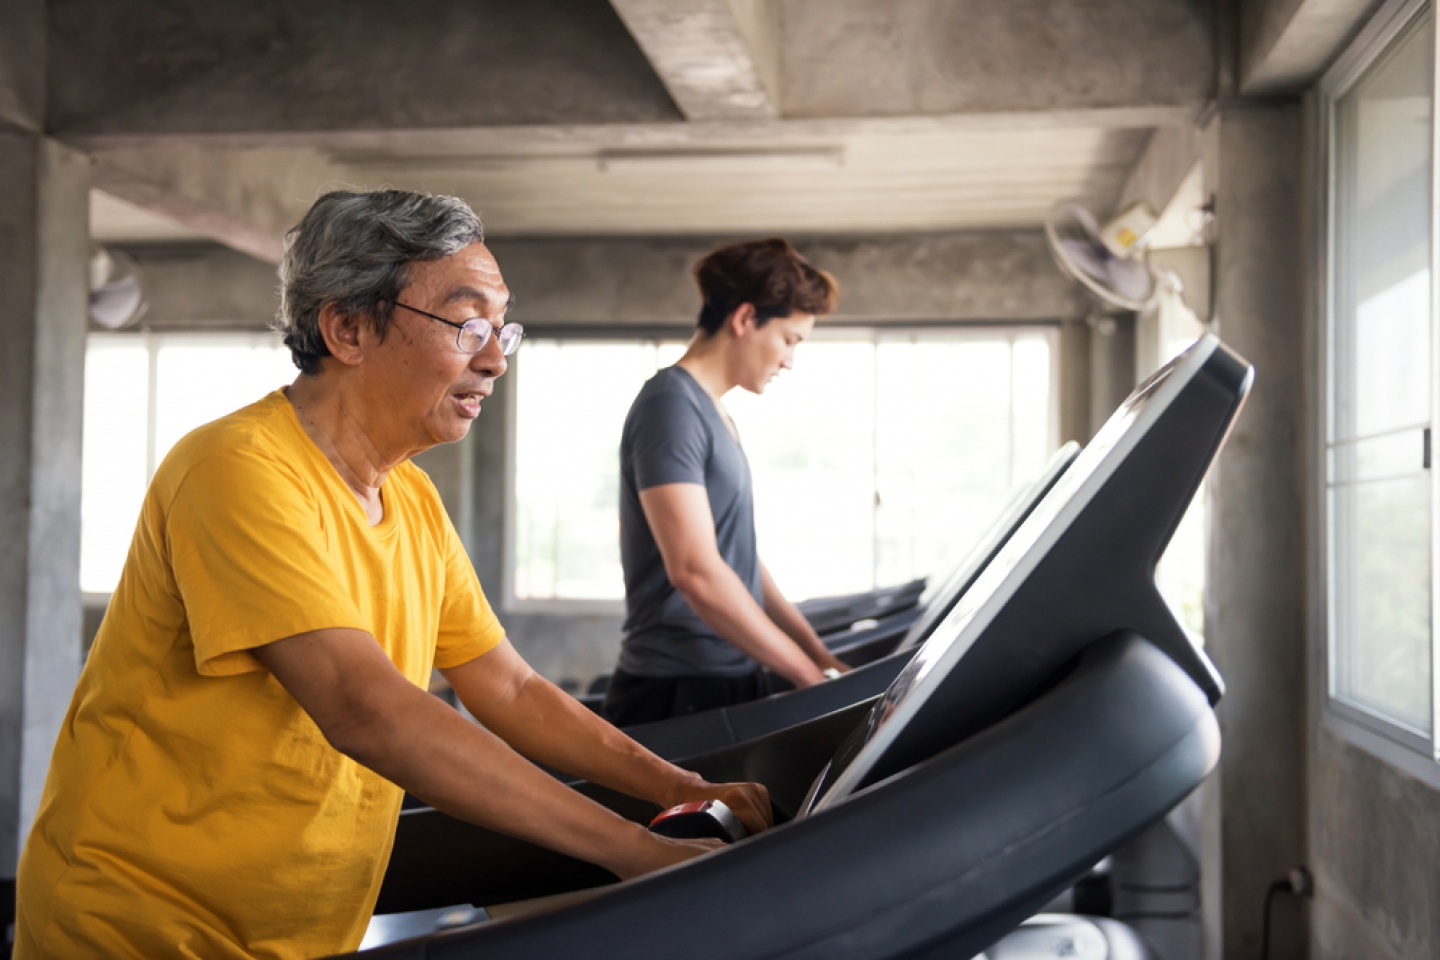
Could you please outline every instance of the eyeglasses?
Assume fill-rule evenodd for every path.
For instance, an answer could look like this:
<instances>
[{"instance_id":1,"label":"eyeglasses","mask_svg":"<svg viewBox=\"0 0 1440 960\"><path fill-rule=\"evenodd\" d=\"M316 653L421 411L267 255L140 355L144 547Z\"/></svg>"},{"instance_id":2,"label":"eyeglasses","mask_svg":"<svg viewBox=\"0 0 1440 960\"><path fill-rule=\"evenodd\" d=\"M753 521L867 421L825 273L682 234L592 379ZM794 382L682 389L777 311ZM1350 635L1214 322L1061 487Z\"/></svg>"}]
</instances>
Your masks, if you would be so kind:
<instances>
[{"instance_id":1,"label":"eyeglasses","mask_svg":"<svg viewBox=\"0 0 1440 960\"><path fill-rule=\"evenodd\" d=\"M484 349L492 336L498 332L499 343L503 356L510 356L517 350L524 335L523 325L517 322L507 322L496 331L491 321L478 317L470 318L460 324L394 300L383 300L386 302L453 327L457 328L456 345L462 353L475 354Z\"/></svg>"}]
</instances>

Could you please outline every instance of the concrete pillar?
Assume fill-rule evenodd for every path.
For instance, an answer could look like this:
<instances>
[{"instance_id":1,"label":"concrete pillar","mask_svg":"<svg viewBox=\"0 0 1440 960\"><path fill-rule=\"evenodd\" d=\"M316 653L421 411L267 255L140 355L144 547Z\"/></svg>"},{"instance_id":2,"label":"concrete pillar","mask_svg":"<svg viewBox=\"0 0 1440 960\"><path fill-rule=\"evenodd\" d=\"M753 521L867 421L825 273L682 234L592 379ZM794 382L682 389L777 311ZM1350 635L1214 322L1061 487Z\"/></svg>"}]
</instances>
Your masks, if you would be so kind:
<instances>
[{"instance_id":1,"label":"concrete pillar","mask_svg":"<svg viewBox=\"0 0 1440 960\"><path fill-rule=\"evenodd\" d=\"M87 280L89 161L83 154L34 134L0 132L0 234L6 238L4 257L0 257L0 877L13 877L18 851L36 810L56 735L67 708L79 671L82 615L78 575L82 399L88 285Z\"/></svg>"},{"instance_id":2,"label":"concrete pillar","mask_svg":"<svg viewBox=\"0 0 1440 960\"><path fill-rule=\"evenodd\" d=\"M1093 430L1090 420L1091 367L1090 356L1091 330L1083 320L1066 320L1061 325L1059 341L1059 387L1060 393L1059 416L1059 438L1061 443L1075 441L1083 445L1092 437Z\"/></svg>"},{"instance_id":3,"label":"concrete pillar","mask_svg":"<svg viewBox=\"0 0 1440 960\"><path fill-rule=\"evenodd\" d=\"M1137 382L1135 358L1136 328L1134 314L1127 313L1119 315L1095 317L1088 321L1091 330L1090 343L1090 435L1097 431L1133 390Z\"/></svg>"},{"instance_id":4,"label":"concrete pillar","mask_svg":"<svg viewBox=\"0 0 1440 960\"><path fill-rule=\"evenodd\" d=\"M1206 631L1209 650L1229 687L1217 710L1224 741L1218 780L1208 785L1207 928L1221 940L1207 945L1208 957L1258 957L1265 895L1270 883L1307 859L1306 798L1305 545L1302 440L1305 371L1303 363L1304 303L1301 175L1302 129L1299 102L1223 105L1209 131L1206 172L1217 203L1216 312L1218 335L1257 368L1255 387L1210 480ZM1308 956L1307 922L1301 904L1287 895L1276 899L1272 918L1270 958L1286 960Z\"/></svg>"}]
</instances>

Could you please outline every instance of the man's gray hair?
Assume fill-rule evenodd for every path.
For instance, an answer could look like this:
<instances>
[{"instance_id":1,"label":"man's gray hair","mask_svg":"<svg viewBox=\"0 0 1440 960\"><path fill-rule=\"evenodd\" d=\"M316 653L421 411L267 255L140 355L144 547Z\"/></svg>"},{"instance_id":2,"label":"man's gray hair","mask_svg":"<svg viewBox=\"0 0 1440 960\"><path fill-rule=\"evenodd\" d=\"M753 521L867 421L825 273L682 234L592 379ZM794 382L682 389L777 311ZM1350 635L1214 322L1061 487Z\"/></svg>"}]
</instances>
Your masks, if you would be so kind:
<instances>
[{"instance_id":1,"label":"man's gray hair","mask_svg":"<svg viewBox=\"0 0 1440 960\"><path fill-rule=\"evenodd\" d=\"M333 191L320 197L296 226L286 233L284 254L280 265L281 303L272 328L281 333L297 367L305 374L319 373L321 358L331 355L319 327L319 314L327 304L334 303L345 315L365 318L383 338L393 314L393 304L410 281L409 263L442 259L484 239L482 223L464 200L450 196L424 194L390 189L370 192Z\"/></svg>"}]
</instances>

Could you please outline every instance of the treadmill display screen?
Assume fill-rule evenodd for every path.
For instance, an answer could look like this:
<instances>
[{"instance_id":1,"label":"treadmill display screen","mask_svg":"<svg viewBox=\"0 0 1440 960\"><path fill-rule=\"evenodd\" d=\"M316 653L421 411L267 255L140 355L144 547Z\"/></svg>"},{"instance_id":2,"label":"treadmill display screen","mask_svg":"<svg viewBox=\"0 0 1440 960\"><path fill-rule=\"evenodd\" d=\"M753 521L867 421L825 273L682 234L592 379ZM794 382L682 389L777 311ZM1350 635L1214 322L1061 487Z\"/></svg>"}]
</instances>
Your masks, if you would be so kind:
<instances>
[{"instance_id":1,"label":"treadmill display screen","mask_svg":"<svg viewBox=\"0 0 1440 960\"><path fill-rule=\"evenodd\" d=\"M952 602L963 595L1041 498L1075 459L1080 449L1072 440L1059 448L1049 459L1038 478L1027 484L1018 485L996 517L961 563L929 600L923 600L925 612L910 628L897 646L896 650L907 650L928 638L938 621L953 609Z\"/></svg>"},{"instance_id":2,"label":"treadmill display screen","mask_svg":"<svg viewBox=\"0 0 1440 960\"><path fill-rule=\"evenodd\" d=\"M1110 418L939 625L817 779L802 809L807 812L822 809L845 798L862 784L863 778L945 676L951 672L1091 495L1070 506L1107 459L1121 460L1154 417L1137 430L1137 423L1161 394L1165 394L1156 416L1215 349L1219 341L1209 335L1143 382ZM1185 369L1172 390L1162 390L1180 368ZM1114 469L1108 464L1099 482ZM1121 445L1124 449L1113 459L1110 455Z\"/></svg>"}]
</instances>

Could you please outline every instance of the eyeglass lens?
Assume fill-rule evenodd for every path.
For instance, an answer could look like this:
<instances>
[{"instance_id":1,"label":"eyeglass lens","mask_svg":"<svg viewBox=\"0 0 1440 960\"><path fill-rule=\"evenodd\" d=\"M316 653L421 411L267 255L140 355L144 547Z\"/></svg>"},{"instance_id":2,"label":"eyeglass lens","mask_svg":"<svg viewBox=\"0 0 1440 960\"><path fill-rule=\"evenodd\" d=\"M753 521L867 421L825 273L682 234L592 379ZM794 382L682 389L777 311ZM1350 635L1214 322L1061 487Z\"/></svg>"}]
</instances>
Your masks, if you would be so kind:
<instances>
[{"instance_id":1,"label":"eyeglass lens","mask_svg":"<svg viewBox=\"0 0 1440 960\"><path fill-rule=\"evenodd\" d=\"M523 326L517 322L506 323L496 332L490 322L481 318L473 318L463 324L457 338L459 349L467 353L477 353L483 349L492 334L498 333L502 354L508 356L515 352L523 336Z\"/></svg>"}]
</instances>

